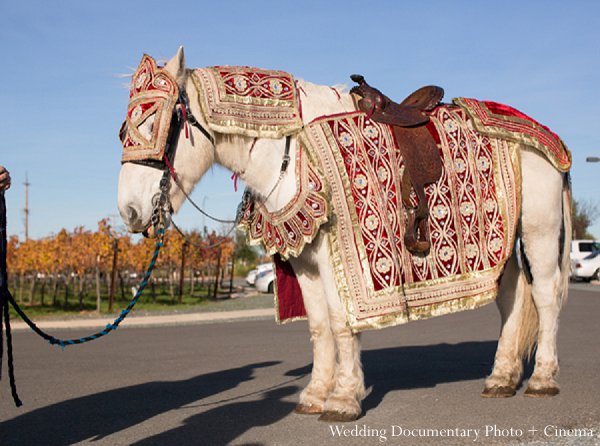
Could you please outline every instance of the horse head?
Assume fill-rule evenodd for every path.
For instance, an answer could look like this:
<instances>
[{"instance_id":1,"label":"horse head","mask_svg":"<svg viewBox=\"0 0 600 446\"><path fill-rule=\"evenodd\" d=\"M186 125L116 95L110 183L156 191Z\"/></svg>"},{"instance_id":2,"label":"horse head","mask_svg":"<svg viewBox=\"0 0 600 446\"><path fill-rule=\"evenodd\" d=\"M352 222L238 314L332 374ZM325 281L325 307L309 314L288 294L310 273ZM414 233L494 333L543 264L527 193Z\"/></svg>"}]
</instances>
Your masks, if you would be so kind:
<instances>
[{"instance_id":1,"label":"horse head","mask_svg":"<svg viewBox=\"0 0 600 446\"><path fill-rule=\"evenodd\" d=\"M123 147L123 151L118 190L118 207L123 220L131 232L155 233L158 218L167 226L170 213L179 209L185 197L213 163L215 157L213 133L209 131L197 101L189 101L188 96L197 93L186 68L183 50L181 46L176 55L163 67L158 66L152 57L145 54L132 78L127 114L119 133Z\"/></svg>"}]
</instances>

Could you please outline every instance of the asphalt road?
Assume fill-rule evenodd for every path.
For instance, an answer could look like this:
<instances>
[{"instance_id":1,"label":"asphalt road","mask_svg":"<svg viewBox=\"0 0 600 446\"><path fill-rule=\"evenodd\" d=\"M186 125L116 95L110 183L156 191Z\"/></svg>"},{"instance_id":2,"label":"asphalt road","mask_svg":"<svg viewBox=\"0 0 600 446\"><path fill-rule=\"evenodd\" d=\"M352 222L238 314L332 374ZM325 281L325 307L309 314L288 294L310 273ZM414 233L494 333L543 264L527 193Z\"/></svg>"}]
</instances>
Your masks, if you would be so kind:
<instances>
[{"instance_id":1,"label":"asphalt road","mask_svg":"<svg viewBox=\"0 0 600 446\"><path fill-rule=\"evenodd\" d=\"M479 398L486 374L491 370L500 322L495 306L363 334L363 361L369 394L364 402L364 416L356 423L332 425L292 413L299 393L308 380L311 363L311 349L305 321L278 327L272 320L224 322L176 327L124 328L97 342L65 349L51 347L28 331L14 334L18 387L25 406L18 409L12 405L4 364L0 390L0 446L93 444L98 445L277 445L480 444L600 444L600 358L598 344L600 337L600 287L574 286L562 316L559 338L561 394L553 399L532 399L522 396L523 389L512 399L494 400ZM79 333L70 331L57 333L74 337Z\"/></svg>"}]
</instances>

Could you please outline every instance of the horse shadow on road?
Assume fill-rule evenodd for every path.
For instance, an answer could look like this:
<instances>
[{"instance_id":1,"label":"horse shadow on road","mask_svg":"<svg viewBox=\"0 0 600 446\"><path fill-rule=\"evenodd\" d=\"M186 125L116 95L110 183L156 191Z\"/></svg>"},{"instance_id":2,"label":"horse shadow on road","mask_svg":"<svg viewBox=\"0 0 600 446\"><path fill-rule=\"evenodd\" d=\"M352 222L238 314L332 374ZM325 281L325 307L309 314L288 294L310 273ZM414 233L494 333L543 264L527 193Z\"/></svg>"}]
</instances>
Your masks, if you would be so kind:
<instances>
[{"instance_id":1,"label":"horse shadow on road","mask_svg":"<svg viewBox=\"0 0 600 446\"><path fill-rule=\"evenodd\" d=\"M0 444L19 445L43 444L48 446L72 444L86 440L98 441L172 410L183 408L190 409L205 407L184 420L183 424L132 444L146 446L172 444L195 444L226 445L252 428L274 424L291 414L296 403L285 401L290 396L299 392L300 387L289 385L310 373L311 364L287 371L284 375L296 378L242 397L222 400L215 403L192 405L203 399L233 389L243 382L253 380L254 370L281 364L281 361L273 361L205 374L186 380L171 382L151 382L107 391L62 402L32 411L0 424ZM491 371L497 341L455 343L419 346L406 346L362 351L366 385L371 391L363 403L364 413L378 406L387 394L394 391L432 387L444 383L483 379Z\"/></svg>"},{"instance_id":2,"label":"horse shadow on road","mask_svg":"<svg viewBox=\"0 0 600 446\"><path fill-rule=\"evenodd\" d=\"M106 391L65 401L34 410L10 420L0 423L0 445L14 446L42 444L46 446L71 445L85 440L102 442L104 438L144 422L154 417L235 388L244 382L254 379L254 370L261 368L265 368L280 364L278 361L251 364L241 367L206 374L180 381L168 382L150 382ZM252 416L252 412L236 415L236 405L227 405L223 407L221 421L235 417L239 429L248 429L253 426L260 425L260 421ZM294 405L270 401L271 405L268 422L273 423L284 417L293 410ZM292 394L298 391L297 386L267 392L264 396L277 398L288 392ZM250 419L244 420L243 415L250 415ZM203 426L199 425L198 430L202 432ZM227 423L230 428L235 424Z\"/></svg>"},{"instance_id":3,"label":"horse shadow on road","mask_svg":"<svg viewBox=\"0 0 600 446\"><path fill-rule=\"evenodd\" d=\"M426 346L412 346L399 349L387 349L364 351L363 358L366 388L371 387L371 391L363 403L363 409L365 413L378 406L386 395L391 391L434 387L439 384L463 381L480 380L490 375L497 346L497 341L481 341L477 342L465 342L457 344L441 344ZM483 390L483 383L480 390Z\"/></svg>"},{"instance_id":4,"label":"horse shadow on road","mask_svg":"<svg viewBox=\"0 0 600 446\"><path fill-rule=\"evenodd\" d=\"M484 379L491 371L498 341L478 341L453 344L443 344L416 346L407 346L363 351L361 357L365 379L365 387L370 390L362 405L364 414L378 406L387 394L394 391L434 387L439 384ZM310 365L299 369L288 371L288 375L293 376L310 372Z\"/></svg>"}]
</instances>

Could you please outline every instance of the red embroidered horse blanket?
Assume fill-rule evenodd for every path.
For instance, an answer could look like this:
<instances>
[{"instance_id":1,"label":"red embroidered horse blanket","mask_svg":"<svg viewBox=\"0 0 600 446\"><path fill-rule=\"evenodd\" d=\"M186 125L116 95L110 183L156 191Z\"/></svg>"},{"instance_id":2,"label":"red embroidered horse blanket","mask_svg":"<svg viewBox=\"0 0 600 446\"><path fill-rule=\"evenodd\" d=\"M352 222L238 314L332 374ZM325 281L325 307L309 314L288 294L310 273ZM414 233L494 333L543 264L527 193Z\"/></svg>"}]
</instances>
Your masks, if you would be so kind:
<instances>
[{"instance_id":1,"label":"red embroidered horse blanket","mask_svg":"<svg viewBox=\"0 0 600 446\"><path fill-rule=\"evenodd\" d=\"M338 292L346 309L348 324L355 331L382 327L478 307L494 300L503 268L512 251L520 207L520 143L548 158L558 170L569 170L570 154L560 139L546 128L518 111L499 104L457 99L457 105L442 105L432 112L428 129L437 142L444 168L440 180L426 188L426 196L431 214L429 220L432 248L426 257L413 256L403 244L405 213L401 200L400 179L404 164L390 127L369 120L363 112L357 112L320 118L308 125L300 135L302 144L318 162L318 168L330 191L329 204L336 217L329 227L329 241ZM289 305L301 297L299 287L289 286L295 279L291 275L279 274L279 320L293 319L304 314L303 308L294 303L296 311L289 312ZM283 289L295 291L295 295L288 293L282 298Z\"/></svg>"}]
</instances>

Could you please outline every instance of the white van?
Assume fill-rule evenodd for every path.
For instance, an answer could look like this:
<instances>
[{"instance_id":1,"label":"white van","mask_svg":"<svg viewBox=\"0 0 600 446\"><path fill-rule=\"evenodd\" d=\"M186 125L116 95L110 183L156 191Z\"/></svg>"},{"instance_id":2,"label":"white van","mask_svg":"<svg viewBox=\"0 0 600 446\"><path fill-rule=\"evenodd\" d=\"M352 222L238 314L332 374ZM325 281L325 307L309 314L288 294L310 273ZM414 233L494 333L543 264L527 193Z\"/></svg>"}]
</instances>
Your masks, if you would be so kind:
<instances>
[{"instance_id":1,"label":"white van","mask_svg":"<svg viewBox=\"0 0 600 446\"><path fill-rule=\"evenodd\" d=\"M600 250L600 242L593 240L574 240L572 241L570 257L571 261L571 274L574 270L577 261L582 259L590 254L595 251Z\"/></svg>"}]
</instances>

